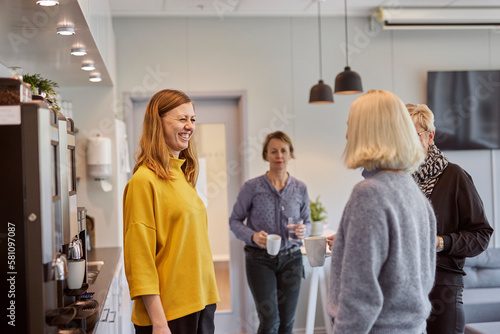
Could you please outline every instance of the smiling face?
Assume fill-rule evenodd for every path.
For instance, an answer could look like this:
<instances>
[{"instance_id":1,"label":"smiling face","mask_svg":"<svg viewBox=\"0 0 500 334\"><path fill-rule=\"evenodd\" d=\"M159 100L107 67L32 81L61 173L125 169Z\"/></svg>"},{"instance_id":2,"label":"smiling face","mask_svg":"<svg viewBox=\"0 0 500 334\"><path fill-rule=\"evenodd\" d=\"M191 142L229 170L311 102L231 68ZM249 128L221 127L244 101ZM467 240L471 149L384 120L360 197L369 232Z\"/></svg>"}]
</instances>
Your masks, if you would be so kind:
<instances>
[{"instance_id":1,"label":"smiling face","mask_svg":"<svg viewBox=\"0 0 500 334\"><path fill-rule=\"evenodd\" d=\"M187 148L190 140L195 130L195 115L193 105L190 101L173 109L166 113L161 119L164 137L167 145L173 153L174 158L178 158L181 151Z\"/></svg>"},{"instance_id":2,"label":"smiling face","mask_svg":"<svg viewBox=\"0 0 500 334\"><path fill-rule=\"evenodd\" d=\"M277 138L272 138L269 142L267 146L267 151L266 158L268 162L269 160L271 170L285 170L286 172L287 165L291 157L289 144Z\"/></svg>"}]
</instances>

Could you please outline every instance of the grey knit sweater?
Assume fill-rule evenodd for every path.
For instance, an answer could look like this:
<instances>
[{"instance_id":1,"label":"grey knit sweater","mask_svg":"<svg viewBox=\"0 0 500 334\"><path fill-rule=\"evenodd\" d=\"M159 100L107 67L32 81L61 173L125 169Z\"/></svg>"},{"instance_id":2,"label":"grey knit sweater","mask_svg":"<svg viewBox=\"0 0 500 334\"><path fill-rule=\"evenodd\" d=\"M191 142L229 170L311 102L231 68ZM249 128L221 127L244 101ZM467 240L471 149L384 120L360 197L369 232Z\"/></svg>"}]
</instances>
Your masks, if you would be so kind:
<instances>
[{"instance_id":1,"label":"grey knit sweater","mask_svg":"<svg viewBox=\"0 0 500 334\"><path fill-rule=\"evenodd\" d=\"M425 332L426 321L431 309L428 295L433 285L435 271L436 243L436 220L431 206L410 175L387 172L363 173L366 179L355 186L343 214L338 231L333 243L329 297L327 309L334 322L334 334L387 333L421 334Z\"/></svg>"}]
</instances>

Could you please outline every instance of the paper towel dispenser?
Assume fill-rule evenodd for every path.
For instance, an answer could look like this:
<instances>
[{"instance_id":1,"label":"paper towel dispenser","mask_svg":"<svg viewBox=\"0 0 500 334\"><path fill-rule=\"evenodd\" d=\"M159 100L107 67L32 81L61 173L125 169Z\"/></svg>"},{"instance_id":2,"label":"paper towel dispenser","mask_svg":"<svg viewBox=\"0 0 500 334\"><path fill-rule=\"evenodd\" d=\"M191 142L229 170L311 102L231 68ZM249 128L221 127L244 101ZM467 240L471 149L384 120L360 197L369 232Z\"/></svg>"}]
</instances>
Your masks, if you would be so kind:
<instances>
[{"instance_id":1,"label":"paper towel dispenser","mask_svg":"<svg viewBox=\"0 0 500 334\"><path fill-rule=\"evenodd\" d=\"M112 152L111 139L109 138L99 136L95 136L88 139L87 148L87 166L88 174L96 180L103 180L111 176L112 172Z\"/></svg>"}]
</instances>

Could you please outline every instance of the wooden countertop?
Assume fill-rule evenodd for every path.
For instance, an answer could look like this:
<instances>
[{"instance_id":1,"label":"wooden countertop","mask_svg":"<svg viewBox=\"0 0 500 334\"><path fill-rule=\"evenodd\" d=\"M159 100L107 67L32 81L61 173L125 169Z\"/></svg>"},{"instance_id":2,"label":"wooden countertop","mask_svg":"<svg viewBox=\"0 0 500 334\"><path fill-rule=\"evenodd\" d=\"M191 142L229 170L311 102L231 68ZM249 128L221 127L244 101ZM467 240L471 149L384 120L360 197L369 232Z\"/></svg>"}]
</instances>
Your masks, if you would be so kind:
<instances>
[{"instance_id":1,"label":"wooden countertop","mask_svg":"<svg viewBox=\"0 0 500 334\"><path fill-rule=\"evenodd\" d=\"M99 304L98 315L100 319L103 308L115 273L121 269L122 262L120 263L122 248L118 247L113 247L109 248L96 248L91 251L87 252L87 262L98 261L103 261L104 263L94 283L89 286L88 292L95 292L94 298ZM97 322L93 330L86 332L92 334L100 322Z\"/></svg>"}]
</instances>

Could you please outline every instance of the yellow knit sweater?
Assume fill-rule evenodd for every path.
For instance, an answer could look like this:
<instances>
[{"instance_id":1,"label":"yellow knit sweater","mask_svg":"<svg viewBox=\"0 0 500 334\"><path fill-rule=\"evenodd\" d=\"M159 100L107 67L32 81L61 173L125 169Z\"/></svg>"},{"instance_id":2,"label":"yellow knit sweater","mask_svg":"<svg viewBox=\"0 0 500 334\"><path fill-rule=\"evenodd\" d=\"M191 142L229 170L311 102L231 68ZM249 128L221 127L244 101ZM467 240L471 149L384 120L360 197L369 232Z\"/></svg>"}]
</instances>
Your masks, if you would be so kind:
<instances>
[{"instance_id":1,"label":"yellow knit sweater","mask_svg":"<svg viewBox=\"0 0 500 334\"><path fill-rule=\"evenodd\" d=\"M159 295L168 321L176 319L202 310L205 306L219 301L212 257L207 230L207 216L205 207L195 190L187 181L181 169L184 160L171 159L171 170L174 180L162 180L146 167L141 165L127 184L124 194L124 250L125 270L131 297L134 301L132 323L141 326L150 326L151 322L141 296L146 295Z\"/></svg>"}]
</instances>

